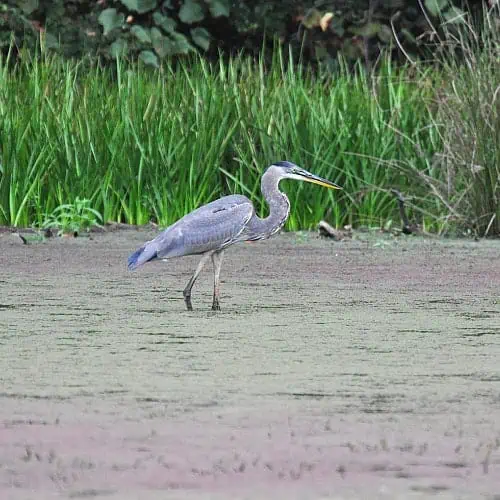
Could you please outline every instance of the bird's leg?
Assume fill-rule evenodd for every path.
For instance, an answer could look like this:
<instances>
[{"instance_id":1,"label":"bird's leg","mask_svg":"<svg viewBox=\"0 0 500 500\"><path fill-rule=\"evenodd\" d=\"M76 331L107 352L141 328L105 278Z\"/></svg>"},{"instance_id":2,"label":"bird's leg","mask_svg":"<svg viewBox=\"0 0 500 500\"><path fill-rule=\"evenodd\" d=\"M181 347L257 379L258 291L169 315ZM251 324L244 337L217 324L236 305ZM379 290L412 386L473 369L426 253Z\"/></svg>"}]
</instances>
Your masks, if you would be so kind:
<instances>
[{"instance_id":1,"label":"bird's leg","mask_svg":"<svg viewBox=\"0 0 500 500\"><path fill-rule=\"evenodd\" d=\"M191 294L191 290L195 282L203 268L206 262L213 252L206 252L202 257L198 264L196 269L189 281L183 292L185 303L188 311L192 311Z\"/></svg>"},{"instance_id":2,"label":"bird's leg","mask_svg":"<svg viewBox=\"0 0 500 500\"><path fill-rule=\"evenodd\" d=\"M217 311L221 310L219 301L220 287L220 274L223 255L223 250L212 254L212 259L214 270L214 286L213 299L212 310Z\"/></svg>"}]
</instances>

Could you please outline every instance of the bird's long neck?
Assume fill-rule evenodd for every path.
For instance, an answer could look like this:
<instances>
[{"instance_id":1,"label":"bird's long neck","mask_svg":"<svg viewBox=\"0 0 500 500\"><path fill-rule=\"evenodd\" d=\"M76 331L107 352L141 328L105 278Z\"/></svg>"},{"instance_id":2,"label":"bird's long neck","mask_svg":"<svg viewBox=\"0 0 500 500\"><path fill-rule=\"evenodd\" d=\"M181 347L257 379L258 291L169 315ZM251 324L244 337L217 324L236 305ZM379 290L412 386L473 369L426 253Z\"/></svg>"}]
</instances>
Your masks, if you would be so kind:
<instances>
[{"instance_id":1,"label":"bird's long neck","mask_svg":"<svg viewBox=\"0 0 500 500\"><path fill-rule=\"evenodd\" d=\"M263 239L271 236L280 230L285 223L288 217L290 209L290 204L286 195L279 190L279 184L280 178L268 170L262 177L261 184L262 193L269 206L269 215L264 218L254 217L249 225L250 233L260 236L254 239Z\"/></svg>"}]
</instances>

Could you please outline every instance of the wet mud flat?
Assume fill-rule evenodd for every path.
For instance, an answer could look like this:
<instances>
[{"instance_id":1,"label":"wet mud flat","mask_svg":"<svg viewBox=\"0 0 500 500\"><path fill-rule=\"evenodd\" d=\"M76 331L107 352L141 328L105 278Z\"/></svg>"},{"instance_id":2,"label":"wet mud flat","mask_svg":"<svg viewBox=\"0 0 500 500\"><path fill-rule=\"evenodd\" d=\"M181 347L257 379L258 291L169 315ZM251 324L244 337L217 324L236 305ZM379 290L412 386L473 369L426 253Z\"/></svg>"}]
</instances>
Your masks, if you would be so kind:
<instances>
[{"instance_id":1,"label":"wet mud flat","mask_svg":"<svg viewBox=\"0 0 500 500\"><path fill-rule=\"evenodd\" d=\"M153 233L124 231L70 240L62 239L23 245L10 234L0 234L0 496L1 500L66 498L293 499L500 498L500 242L370 238L335 242L307 234L283 234L267 242L240 245L226 252L222 273L222 313L210 312L212 276L208 267L193 290L194 312L186 312L181 293L198 260L192 257L151 264L132 274L126 270L126 256Z\"/></svg>"}]
</instances>

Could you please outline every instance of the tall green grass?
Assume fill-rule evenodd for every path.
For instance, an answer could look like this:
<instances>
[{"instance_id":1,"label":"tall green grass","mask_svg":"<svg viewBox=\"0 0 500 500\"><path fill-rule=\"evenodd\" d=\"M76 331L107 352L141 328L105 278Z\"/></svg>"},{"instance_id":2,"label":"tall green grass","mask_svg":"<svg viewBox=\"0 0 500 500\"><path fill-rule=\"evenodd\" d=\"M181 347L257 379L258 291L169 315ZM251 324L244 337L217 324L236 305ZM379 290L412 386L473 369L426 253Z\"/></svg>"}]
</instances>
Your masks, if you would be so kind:
<instances>
[{"instance_id":1,"label":"tall green grass","mask_svg":"<svg viewBox=\"0 0 500 500\"><path fill-rule=\"evenodd\" d=\"M439 138L434 141L441 146L430 156L421 143L406 135L404 129L397 130L405 144L413 144L415 151L424 158L425 166L413 164L411 157L407 159L390 161L388 165L402 172L412 180L412 191L416 194L413 203L420 213L428 215L423 217L429 228L440 233L469 234L477 236L500 235L500 4L485 10L483 19L473 21L470 17L464 16L461 23L448 23L443 19L444 32L438 36L440 48L434 61L435 73L440 80L433 82L434 92L430 106L435 111L430 114L429 126ZM426 81L421 66L416 68L420 81Z\"/></svg>"},{"instance_id":2,"label":"tall green grass","mask_svg":"<svg viewBox=\"0 0 500 500\"><path fill-rule=\"evenodd\" d=\"M288 159L345 187L341 193L292 182L281 184L291 199L292 210L287 229L311 228L324 216L334 225L382 225L398 216L396 201L390 193L391 187L412 194L415 180L404 170L393 168L393 162L404 162L424 172L430 159L442 151L443 135L434 125L436 110L429 104L435 92L433 86L413 77L407 69L395 70L387 63L375 77L368 77L362 70L351 72L346 69L334 77L320 78L297 66L286 64L284 54L277 50L271 67L242 57L212 65L196 58L174 67L167 65L155 72L118 62L115 68L105 69L95 65L63 61L54 57L30 58L26 52L10 70L8 60L0 60L0 224L18 226L43 225L60 205L71 205L77 200L90 200L90 207L102 215L103 220L142 224L152 220L166 226L199 205L226 194L240 192L252 198L260 215L268 210L260 194L260 175L272 161Z\"/></svg>"},{"instance_id":3,"label":"tall green grass","mask_svg":"<svg viewBox=\"0 0 500 500\"><path fill-rule=\"evenodd\" d=\"M431 184L438 194L437 199L452 219L479 235L495 234L500 236L500 23L500 4L485 13L480 29L469 22L464 23L458 32L448 33L445 41L447 50L442 60L442 72L447 75L445 86L437 96L438 112L435 117L435 123L442 137L443 151L436 164L442 168L438 175L434 175ZM463 58L454 57L458 47Z\"/></svg>"}]
</instances>

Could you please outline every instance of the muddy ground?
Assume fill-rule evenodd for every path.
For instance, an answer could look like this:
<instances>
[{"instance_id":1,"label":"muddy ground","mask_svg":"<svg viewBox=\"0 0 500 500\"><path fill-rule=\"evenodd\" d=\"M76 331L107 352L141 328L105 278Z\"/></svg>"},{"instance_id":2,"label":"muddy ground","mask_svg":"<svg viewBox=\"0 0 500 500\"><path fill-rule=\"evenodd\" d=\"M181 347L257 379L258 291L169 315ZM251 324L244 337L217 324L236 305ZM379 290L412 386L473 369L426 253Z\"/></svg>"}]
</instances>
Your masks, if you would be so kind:
<instances>
[{"instance_id":1,"label":"muddy ground","mask_svg":"<svg viewBox=\"0 0 500 500\"><path fill-rule=\"evenodd\" d=\"M152 233L127 231L71 240L56 239L24 245L13 234L0 234L0 496L1 500L66 498L145 499L411 499L415 498L500 499L500 241L455 241L358 235L356 240L335 242L307 234L284 234L266 242L239 245L226 252L222 276L222 313L211 313L211 269L203 274L193 293L194 312L185 311L181 292L197 262L196 256L150 265L130 274L126 268L126 256Z\"/></svg>"}]
</instances>

